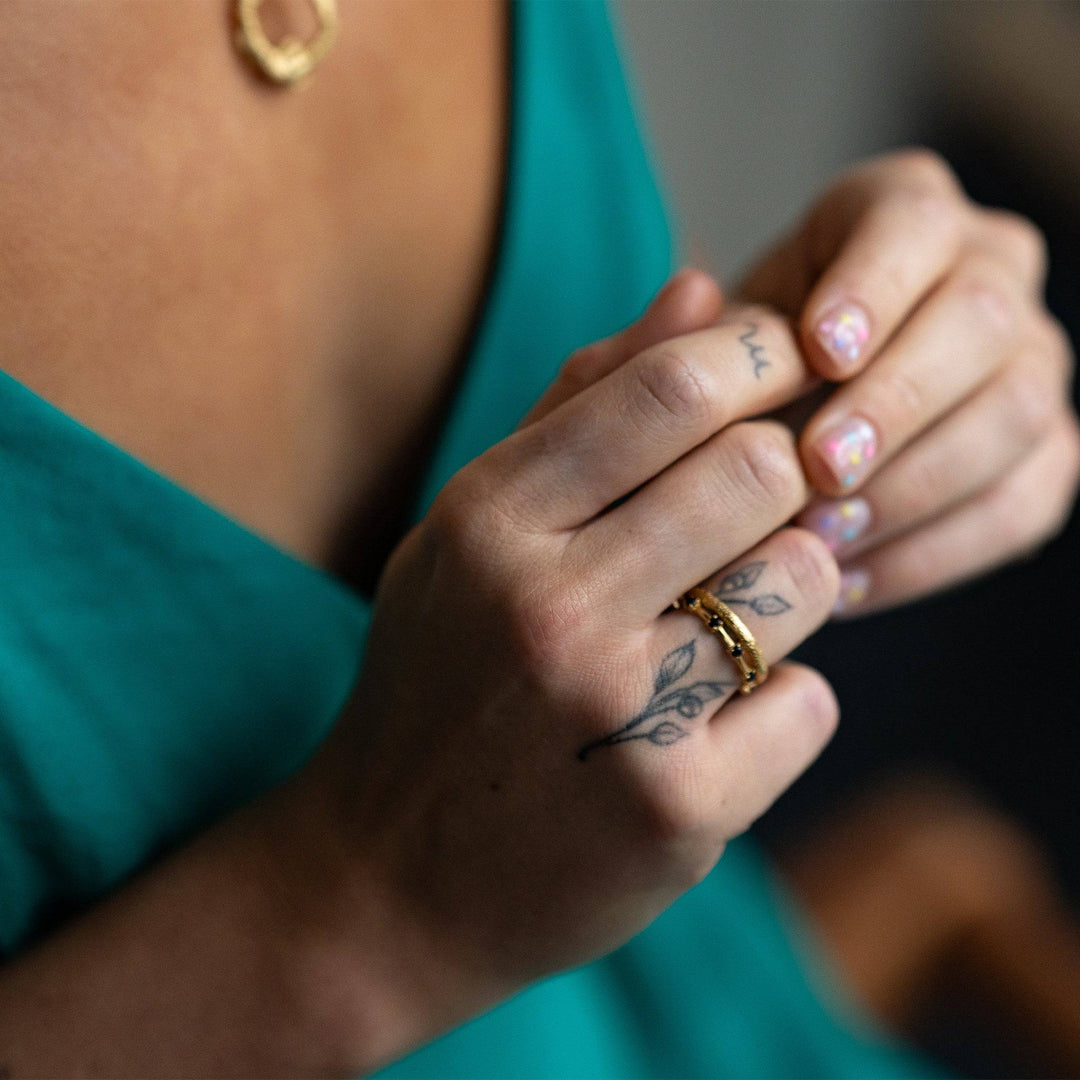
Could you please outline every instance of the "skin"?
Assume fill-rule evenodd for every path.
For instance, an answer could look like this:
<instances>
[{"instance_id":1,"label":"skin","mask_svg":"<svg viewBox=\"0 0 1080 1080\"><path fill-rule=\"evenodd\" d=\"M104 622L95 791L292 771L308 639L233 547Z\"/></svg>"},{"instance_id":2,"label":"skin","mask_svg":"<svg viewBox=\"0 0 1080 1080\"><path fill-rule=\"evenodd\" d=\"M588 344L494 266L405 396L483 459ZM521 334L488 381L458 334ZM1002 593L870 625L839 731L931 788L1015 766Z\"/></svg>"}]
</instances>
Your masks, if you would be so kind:
<instances>
[{"instance_id":1,"label":"skin","mask_svg":"<svg viewBox=\"0 0 1080 1080\"><path fill-rule=\"evenodd\" d=\"M784 247L727 302L707 274L685 271L630 328L578 350L518 429L461 470L384 561L362 676L332 735L301 774L216 824L0 971L0 1041L13 1074L354 1074L374 1068L549 974L603 955L632 936L712 868L728 840L745 829L820 752L837 723L837 703L819 674L781 659L829 616L839 592L838 563L819 536L791 525L821 481L800 439L777 412L817 388L826 362L806 336L827 275L843 266L882 326L905 321L948 260L911 244L911 229L866 241L866 220L840 195L825 210L834 244L811 282L801 248ZM362 524L382 507L379 481L408 459L439 412L480 298L497 216L501 8L485 5L368 4L307 89L287 99L251 81L229 50L211 5L51 6L48 24L31 3L11 6L14 75L0 106L36 153L12 157L13 189L36 192L4 221L27 242L6 249L5 353L17 378L284 547L347 577L339 538L370 539ZM736 697L734 668L700 621L666 609L675 596L699 582L732 598L774 669L761 689ZM990 521L1017 520L1006 557L1048 536L1076 486L1075 432L1060 377L1049 411L1072 441L1032 507L1005 485ZM1050 326L1026 278L988 259L987 280L1031 321ZM885 159L859 187L865 207L890 202L907 160ZM880 423L889 451L933 436L940 409L909 414L907 428ZM871 393L880 367L917 361L916 350L892 353L875 340L873 360L838 393ZM977 568L937 559L935 576L873 594L890 603ZM850 269L852 250L872 253L896 291ZM101 139L62 138L78 104ZM928 525L914 524L908 540L954 550ZM159 80L186 105L153 112ZM961 318L946 327L951 345L974 329ZM125 305L102 304L102 273ZM460 133L441 122L447 108L464 118ZM188 192L183 213L160 192ZM197 140L178 117L201 116ZM1045 468L1032 451L1015 468ZM121 74L100 58L130 57ZM224 126L222 100L240 111ZM1000 355L1017 346L1001 329Z\"/></svg>"}]
</instances>

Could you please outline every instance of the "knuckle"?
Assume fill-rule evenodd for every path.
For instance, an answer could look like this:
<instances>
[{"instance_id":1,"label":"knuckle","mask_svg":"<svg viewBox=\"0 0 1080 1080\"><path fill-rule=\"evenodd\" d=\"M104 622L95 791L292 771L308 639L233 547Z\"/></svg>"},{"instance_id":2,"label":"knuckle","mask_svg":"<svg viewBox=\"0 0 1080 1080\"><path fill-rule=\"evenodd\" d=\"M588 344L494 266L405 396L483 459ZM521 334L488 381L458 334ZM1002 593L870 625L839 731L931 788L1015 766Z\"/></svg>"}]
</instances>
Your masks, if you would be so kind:
<instances>
[{"instance_id":1,"label":"knuckle","mask_svg":"<svg viewBox=\"0 0 1080 1080\"><path fill-rule=\"evenodd\" d=\"M1048 312L1043 311L1037 319L1038 332L1047 353L1055 366L1055 370L1060 374L1062 386L1067 385L1070 380L1075 361L1073 346L1067 330L1059 320Z\"/></svg>"},{"instance_id":2,"label":"knuckle","mask_svg":"<svg viewBox=\"0 0 1080 1080\"><path fill-rule=\"evenodd\" d=\"M1005 400L1003 413L1015 440L1023 444L1033 443L1045 435L1062 404L1057 386L1042 375L1035 365L1015 365L1004 377L1002 391Z\"/></svg>"},{"instance_id":3,"label":"knuckle","mask_svg":"<svg viewBox=\"0 0 1080 1080\"><path fill-rule=\"evenodd\" d=\"M691 799L684 796L681 791L657 791L640 801L640 808L644 816L646 834L653 842L665 847L685 845L696 837L703 827L700 811Z\"/></svg>"},{"instance_id":4,"label":"knuckle","mask_svg":"<svg viewBox=\"0 0 1080 1080\"><path fill-rule=\"evenodd\" d=\"M493 569L500 562L500 553L520 527L514 515L508 490L503 486L493 484L485 469L474 461L451 477L433 500L425 519L435 544L454 558L456 565L468 566L479 573L485 568Z\"/></svg>"},{"instance_id":5,"label":"knuckle","mask_svg":"<svg viewBox=\"0 0 1080 1080\"><path fill-rule=\"evenodd\" d=\"M1007 209L995 208L991 211L990 226L997 235L1001 243L1012 250L1017 261L1025 273L1039 281L1044 278L1048 264L1048 242L1042 229L1028 217Z\"/></svg>"},{"instance_id":6,"label":"knuckle","mask_svg":"<svg viewBox=\"0 0 1080 1080\"><path fill-rule=\"evenodd\" d=\"M961 190L959 182L953 170L945 158L938 152L923 146L911 146L896 152L894 160L914 186L927 191L938 191L956 196Z\"/></svg>"},{"instance_id":7,"label":"knuckle","mask_svg":"<svg viewBox=\"0 0 1080 1080\"><path fill-rule=\"evenodd\" d=\"M966 220L964 204L954 195L936 188L911 193L909 197L916 222L916 227L922 230L932 228L938 241L958 239Z\"/></svg>"},{"instance_id":8,"label":"knuckle","mask_svg":"<svg viewBox=\"0 0 1080 1080\"><path fill-rule=\"evenodd\" d=\"M942 494L951 490L955 485L956 463L947 455L926 452L915 454L906 465L907 472L902 485L896 485L902 489L890 497L894 499L892 510L898 522L913 524L926 519L940 509Z\"/></svg>"},{"instance_id":9,"label":"knuckle","mask_svg":"<svg viewBox=\"0 0 1080 1080\"><path fill-rule=\"evenodd\" d=\"M781 545L779 556L787 573L803 598L815 609L830 610L839 595L840 572L835 558L825 542L816 534L803 528L789 527L776 534L774 541Z\"/></svg>"},{"instance_id":10,"label":"knuckle","mask_svg":"<svg viewBox=\"0 0 1080 1080\"><path fill-rule=\"evenodd\" d=\"M811 729L815 738L811 741L820 746L830 740L839 725L840 709L837 697L831 685L821 673L813 668L799 665L795 667L794 676L797 680L797 707Z\"/></svg>"},{"instance_id":11,"label":"knuckle","mask_svg":"<svg viewBox=\"0 0 1080 1080\"><path fill-rule=\"evenodd\" d=\"M880 382L875 389L875 401L867 403L865 413L872 414L878 431L893 429L899 432L916 430L921 426L928 411L927 392L915 375L903 368L898 368L881 378ZM879 416L888 418L887 423L878 421Z\"/></svg>"},{"instance_id":12,"label":"knuckle","mask_svg":"<svg viewBox=\"0 0 1080 1080\"><path fill-rule=\"evenodd\" d=\"M1016 320L1016 286L999 262L982 254L969 253L953 272L947 287L952 296L961 303L975 304L981 325L987 325L986 315L992 316L989 325L1001 328L1013 325Z\"/></svg>"},{"instance_id":13,"label":"knuckle","mask_svg":"<svg viewBox=\"0 0 1080 1080\"><path fill-rule=\"evenodd\" d=\"M571 605L563 603L562 599L547 595L530 605L509 601L507 616L507 634L514 647L514 652L526 672L541 677L549 676L566 657L571 640L577 640L572 630L580 621L580 613Z\"/></svg>"},{"instance_id":14,"label":"knuckle","mask_svg":"<svg viewBox=\"0 0 1080 1080\"><path fill-rule=\"evenodd\" d=\"M637 385L643 394L637 408L652 418L659 412L661 419L674 427L705 420L712 414L711 391L704 366L688 353L666 344L645 350L641 355L637 367Z\"/></svg>"},{"instance_id":15,"label":"knuckle","mask_svg":"<svg viewBox=\"0 0 1080 1080\"><path fill-rule=\"evenodd\" d=\"M467 466L452 475L435 497L426 516L440 535L451 541L464 539L472 533L476 526L480 508L484 505L477 470Z\"/></svg>"},{"instance_id":16,"label":"knuckle","mask_svg":"<svg viewBox=\"0 0 1080 1080\"><path fill-rule=\"evenodd\" d=\"M638 808L642 821L642 833L650 847L661 853L670 872L674 873L683 887L690 887L700 881L716 861L716 836L718 829L709 810L707 801L699 796L688 781L689 769L666 772L663 784L654 784L648 793L638 798Z\"/></svg>"},{"instance_id":17,"label":"knuckle","mask_svg":"<svg viewBox=\"0 0 1080 1080\"><path fill-rule=\"evenodd\" d=\"M760 421L732 424L722 435L734 481L740 490L748 495L753 503L796 508L805 500L806 483L791 432L780 424Z\"/></svg>"},{"instance_id":18,"label":"knuckle","mask_svg":"<svg viewBox=\"0 0 1080 1080\"><path fill-rule=\"evenodd\" d=\"M580 579L563 574L548 575L544 586L531 590L513 588L503 597L509 640L513 643L514 653L526 672L544 679L565 668L581 667L580 643L589 632L595 607L588 585ZM610 723L611 703L606 698L603 704L586 701L583 707L586 715L593 716L600 730ZM600 651L594 651L591 663L602 667L607 661Z\"/></svg>"}]
</instances>

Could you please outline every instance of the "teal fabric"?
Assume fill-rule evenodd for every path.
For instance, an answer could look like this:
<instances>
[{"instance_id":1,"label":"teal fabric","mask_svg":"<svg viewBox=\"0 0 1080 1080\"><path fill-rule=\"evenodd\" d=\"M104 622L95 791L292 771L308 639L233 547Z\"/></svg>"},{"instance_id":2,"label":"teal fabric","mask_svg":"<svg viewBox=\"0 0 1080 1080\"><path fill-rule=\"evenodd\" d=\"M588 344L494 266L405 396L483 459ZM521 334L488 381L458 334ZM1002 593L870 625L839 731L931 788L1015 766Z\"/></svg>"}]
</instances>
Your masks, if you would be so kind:
<instances>
[{"instance_id":1,"label":"teal fabric","mask_svg":"<svg viewBox=\"0 0 1080 1080\"><path fill-rule=\"evenodd\" d=\"M12 956L74 912L104 896L148 860L300 767L328 731L356 676L370 619L370 603L335 578L298 560L84 426L6 374L0 374L0 590L0 950ZM935 1066L885 1039L855 1007L752 842L734 842L713 873L632 941L603 961L543 982L382 1071L385 1077L901 1077L942 1075ZM602 0L515 0L511 156L502 244L474 347L412 514L417 521L451 473L513 429L570 351L632 321L681 259L667 193L657 175L624 65L621 32Z\"/></svg>"}]
</instances>

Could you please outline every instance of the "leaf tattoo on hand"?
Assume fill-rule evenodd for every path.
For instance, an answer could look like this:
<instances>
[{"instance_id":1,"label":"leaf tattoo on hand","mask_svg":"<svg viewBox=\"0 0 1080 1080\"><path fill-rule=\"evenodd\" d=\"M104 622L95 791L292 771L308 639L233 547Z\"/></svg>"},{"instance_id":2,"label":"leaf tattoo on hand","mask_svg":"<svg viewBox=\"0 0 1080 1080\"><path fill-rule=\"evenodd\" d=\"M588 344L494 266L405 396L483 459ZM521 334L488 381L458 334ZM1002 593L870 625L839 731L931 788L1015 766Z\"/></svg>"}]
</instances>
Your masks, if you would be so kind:
<instances>
[{"instance_id":1,"label":"leaf tattoo on hand","mask_svg":"<svg viewBox=\"0 0 1080 1080\"><path fill-rule=\"evenodd\" d=\"M683 725L672 719L663 719L653 725L647 722L674 712L682 721L695 719L703 710L707 701L717 698L735 686L735 682L720 680L701 680L686 686L670 689L671 685L688 672L695 658L696 640L692 640L670 651L661 662L650 701L638 714L616 732L588 744L578 752L578 759L583 761L596 749L632 740L644 739L658 746L669 746L685 737L688 733Z\"/></svg>"},{"instance_id":2,"label":"leaf tattoo on hand","mask_svg":"<svg viewBox=\"0 0 1080 1080\"><path fill-rule=\"evenodd\" d=\"M688 670L693 661L695 649L695 641L691 641L667 654L661 664L654 687L654 696L679 678Z\"/></svg>"},{"instance_id":3,"label":"leaf tattoo on hand","mask_svg":"<svg viewBox=\"0 0 1080 1080\"><path fill-rule=\"evenodd\" d=\"M705 704L735 687L736 682L728 680L701 680L679 688L673 685L689 671L695 659L696 639L692 639L664 655L655 678L653 692L647 705L625 725L613 733L584 746L576 756L583 762L595 749L633 740L646 740L657 746L669 746L687 736L685 721L693 720L703 711ZM745 606L761 617L778 615L792 609L792 605L776 593L748 596L768 566L767 560L748 562L726 575L713 591L725 604Z\"/></svg>"},{"instance_id":4,"label":"leaf tattoo on hand","mask_svg":"<svg viewBox=\"0 0 1080 1080\"><path fill-rule=\"evenodd\" d=\"M660 723L644 736L655 745L662 746L670 745L682 738L688 733L676 723L664 721Z\"/></svg>"}]
</instances>

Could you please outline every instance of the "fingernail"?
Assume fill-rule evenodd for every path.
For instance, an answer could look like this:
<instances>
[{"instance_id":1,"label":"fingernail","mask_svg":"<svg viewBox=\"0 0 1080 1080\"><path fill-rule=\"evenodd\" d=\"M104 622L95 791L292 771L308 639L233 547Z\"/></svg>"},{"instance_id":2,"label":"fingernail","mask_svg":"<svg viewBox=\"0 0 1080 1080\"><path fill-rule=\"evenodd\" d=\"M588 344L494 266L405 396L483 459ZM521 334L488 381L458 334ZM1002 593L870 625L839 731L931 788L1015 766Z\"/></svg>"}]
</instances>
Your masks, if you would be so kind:
<instances>
[{"instance_id":1,"label":"fingernail","mask_svg":"<svg viewBox=\"0 0 1080 1080\"><path fill-rule=\"evenodd\" d=\"M852 417L829 429L818 440L817 449L824 462L843 488L850 488L869 471L877 450L877 440L873 426L866 420L860 417Z\"/></svg>"},{"instance_id":2,"label":"fingernail","mask_svg":"<svg viewBox=\"0 0 1080 1080\"><path fill-rule=\"evenodd\" d=\"M850 368L858 361L869 338L870 332L870 321L866 310L859 304L848 301L831 308L817 325L816 334L818 340L841 368Z\"/></svg>"},{"instance_id":3,"label":"fingernail","mask_svg":"<svg viewBox=\"0 0 1080 1080\"><path fill-rule=\"evenodd\" d=\"M838 597L832 611L833 615L848 611L862 602L868 594L870 581L868 572L860 567L842 571L840 578L840 588Z\"/></svg>"},{"instance_id":4,"label":"fingernail","mask_svg":"<svg viewBox=\"0 0 1080 1080\"><path fill-rule=\"evenodd\" d=\"M835 552L856 540L868 526L871 516L870 506L865 499L855 498L823 502L811 507L801 515L798 524L814 532L824 541L831 551Z\"/></svg>"}]
</instances>

